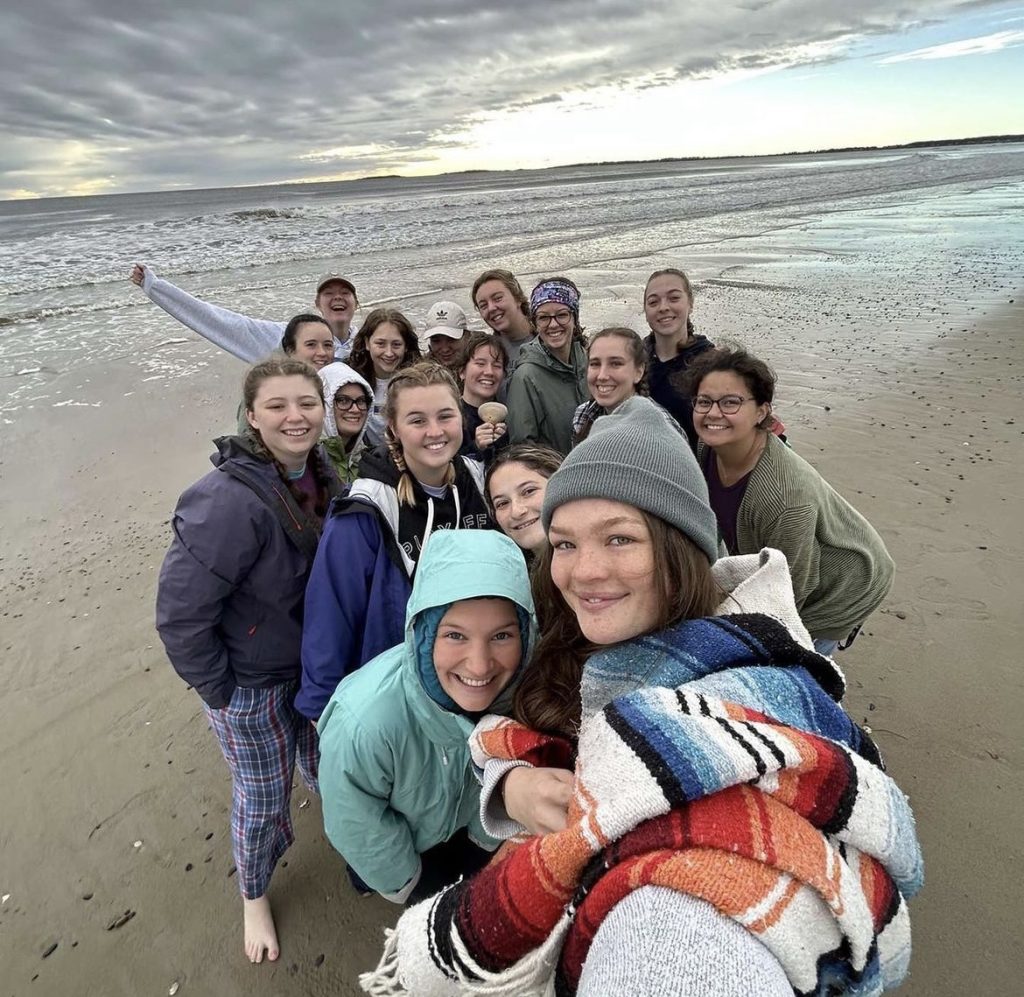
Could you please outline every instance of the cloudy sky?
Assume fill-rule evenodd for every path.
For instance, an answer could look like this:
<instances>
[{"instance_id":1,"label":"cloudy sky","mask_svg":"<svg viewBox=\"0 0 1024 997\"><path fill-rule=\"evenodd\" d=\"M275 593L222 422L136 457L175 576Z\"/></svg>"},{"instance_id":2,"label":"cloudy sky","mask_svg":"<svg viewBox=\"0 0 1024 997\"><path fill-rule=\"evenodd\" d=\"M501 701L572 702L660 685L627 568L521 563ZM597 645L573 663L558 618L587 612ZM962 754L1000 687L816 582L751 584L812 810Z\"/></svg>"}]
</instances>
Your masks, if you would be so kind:
<instances>
[{"instance_id":1,"label":"cloudy sky","mask_svg":"<svg viewBox=\"0 0 1024 997\"><path fill-rule=\"evenodd\" d=\"M400 173L411 175L470 169L532 167L589 161L767 153L1024 131L1024 4L980 0L345 0L5 0L0 15L0 198L217 186Z\"/></svg>"}]
</instances>

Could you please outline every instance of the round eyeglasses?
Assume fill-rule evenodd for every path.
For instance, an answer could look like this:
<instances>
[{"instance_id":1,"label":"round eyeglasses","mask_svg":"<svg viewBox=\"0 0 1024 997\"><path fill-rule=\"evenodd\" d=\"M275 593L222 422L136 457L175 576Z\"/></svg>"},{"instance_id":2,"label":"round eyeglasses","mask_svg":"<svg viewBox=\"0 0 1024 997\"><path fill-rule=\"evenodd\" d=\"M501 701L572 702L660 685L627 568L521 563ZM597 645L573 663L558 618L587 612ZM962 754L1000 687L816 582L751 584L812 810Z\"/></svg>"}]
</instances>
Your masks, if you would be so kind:
<instances>
[{"instance_id":1,"label":"round eyeglasses","mask_svg":"<svg viewBox=\"0 0 1024 997\"><path fill-rule=\"evenodd\" d=\"M572 318L572 311L564 310L553 314L547 315L536 315L535 322L538 327L542 326L547 327L554 323L564 327L570 324Z\"/></svg>"},{"instance_id":2,"label":"round eyeglasses","mask_svg":"<svg viewBox=\"0 0 1024 997\"><path fill-rule=\"evenodd\" d=\"M699 413L707 413L717 404L721 413L727 415L731 415L737 413L745 402L755 400L751 397L745 397L733 395L728 395L715 399L705 395L699 395L692 401L693 409Z\"/></svg>"}]
</instances>

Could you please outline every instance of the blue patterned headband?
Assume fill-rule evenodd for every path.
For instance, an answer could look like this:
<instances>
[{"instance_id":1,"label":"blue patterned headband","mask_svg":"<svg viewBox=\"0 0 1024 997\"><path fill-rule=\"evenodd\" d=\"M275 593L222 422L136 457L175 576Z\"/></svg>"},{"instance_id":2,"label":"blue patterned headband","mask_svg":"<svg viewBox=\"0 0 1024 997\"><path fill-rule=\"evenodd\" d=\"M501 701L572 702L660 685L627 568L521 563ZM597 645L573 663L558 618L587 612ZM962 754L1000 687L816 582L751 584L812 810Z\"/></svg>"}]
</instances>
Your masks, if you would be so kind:
<instances>
[{"instance_id":1,"label":"blue patterned headband","mask_svg":"<svg viewBox=\"0 0 1024 997\"><path fill-rule=\"evenodd\" d=\"M570 309L574 315L578 315L580 297L579 292L571 285L561 280L552 280L541 283L532 291L530 301L530 312L533 316L542 304L550 302L556 302L564 305Z\"/></svg>"}]
</instances>

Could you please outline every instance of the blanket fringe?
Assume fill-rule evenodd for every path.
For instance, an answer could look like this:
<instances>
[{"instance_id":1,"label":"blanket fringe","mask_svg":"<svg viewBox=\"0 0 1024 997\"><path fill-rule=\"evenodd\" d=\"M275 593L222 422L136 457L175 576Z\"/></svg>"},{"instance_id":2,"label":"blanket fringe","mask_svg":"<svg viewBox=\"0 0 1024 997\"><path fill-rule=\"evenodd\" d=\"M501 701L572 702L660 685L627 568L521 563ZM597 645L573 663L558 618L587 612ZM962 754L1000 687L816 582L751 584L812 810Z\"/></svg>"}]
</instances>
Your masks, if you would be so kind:
<instances>
[{"instance_id":1,"label":"blanket fringe","mask_svg":"<svg viewBox=\"0 0 1024 997\"><path fill-rule=\"evenodd\" d=\"M555 970L573 914L566 912L554 927L547 940L513 965L498 973L481 973L485 978L481 981L460 981L464 993L489 997L553 997ZM460 937L453 935L452 939L462 959L471 962L471 957ZM476 972L481 972L478 966Z\"/></svg>"},{"instance_id":2,"label":"blanket fringe","mask_svg":"<svg viewBox=\"0 0 1024 997\"><path fill-rule=\"evenodd\" d=\"M408 993L401 983L399 976L398 941L397 929L385 929L385 944L382 956L376 968L372 971L361 974L358 979L360 987L365 993L379 997L389 997L389 995L402 995Z\"/></svg>"}]
</instances>

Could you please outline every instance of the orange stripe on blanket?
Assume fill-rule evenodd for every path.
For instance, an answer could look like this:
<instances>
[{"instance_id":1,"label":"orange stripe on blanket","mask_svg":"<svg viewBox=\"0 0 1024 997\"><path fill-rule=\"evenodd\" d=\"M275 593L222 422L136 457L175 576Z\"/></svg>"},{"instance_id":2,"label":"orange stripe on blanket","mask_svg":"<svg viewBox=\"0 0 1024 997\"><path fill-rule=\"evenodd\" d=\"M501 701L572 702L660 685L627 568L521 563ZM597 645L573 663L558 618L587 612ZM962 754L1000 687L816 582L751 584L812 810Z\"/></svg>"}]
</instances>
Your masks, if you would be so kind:
<instances>
[{"instance_id":1,"label":"orange stripe on blanket","mask_svg":"<svg viewBox=\"0 0 1024 997\"><path fill-rule=\"evenodd\" d=\"M682 851L653 853L651 857L658 856L660 861L648 865L648 879L636 878L635 886L639 887L648 883L673 889L706 900L727 916L738 918L765 902L777 888L781 874L767 866L739 855L730 855L714 849L692 848Z\"/></svg>"}]
</instances>

